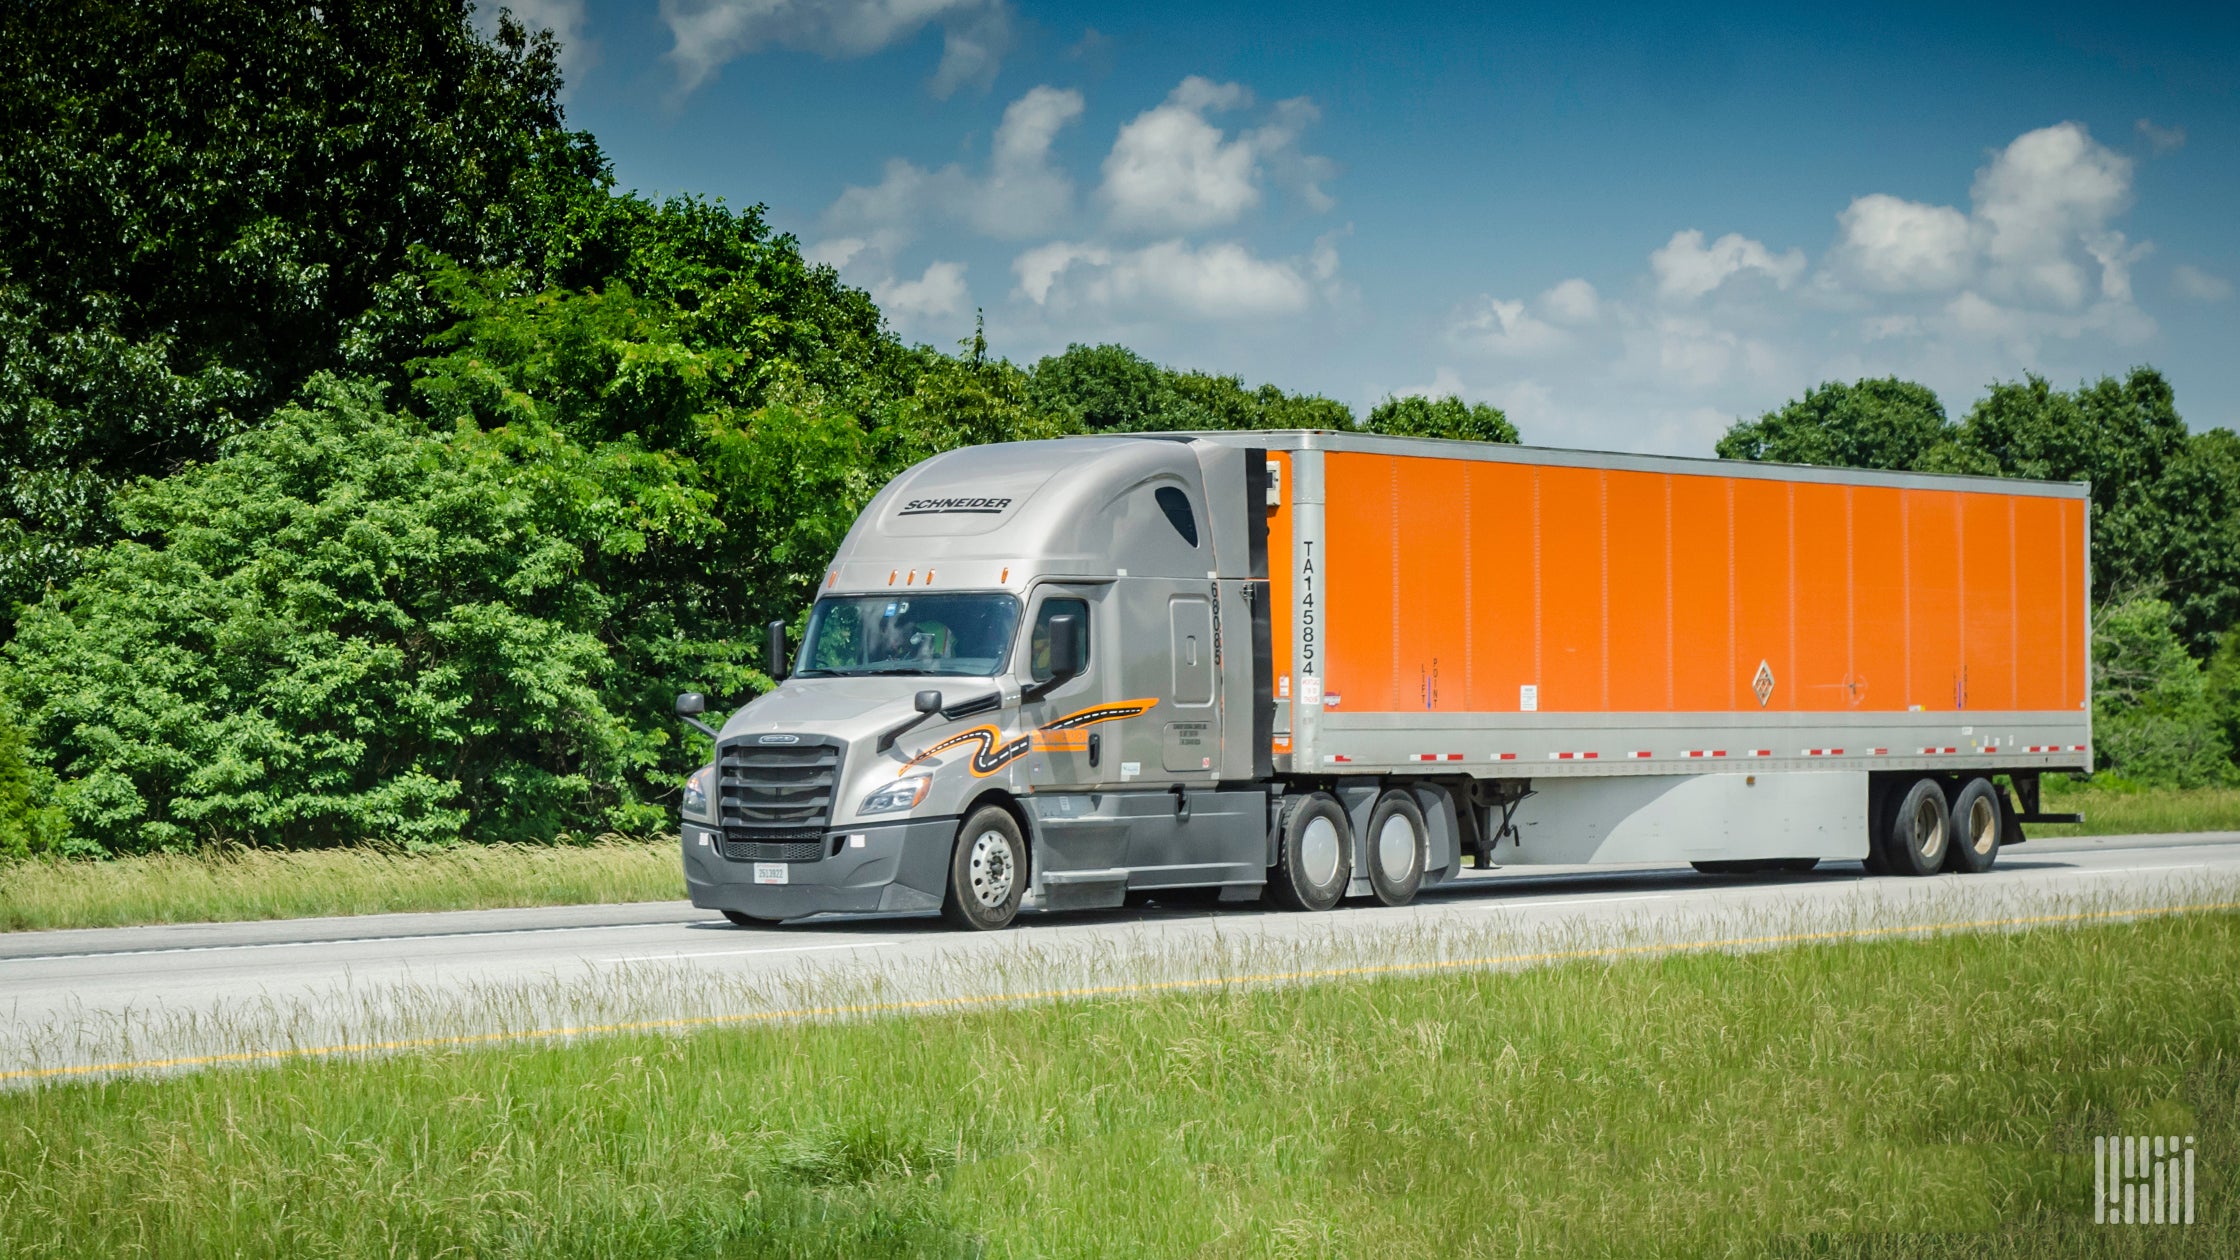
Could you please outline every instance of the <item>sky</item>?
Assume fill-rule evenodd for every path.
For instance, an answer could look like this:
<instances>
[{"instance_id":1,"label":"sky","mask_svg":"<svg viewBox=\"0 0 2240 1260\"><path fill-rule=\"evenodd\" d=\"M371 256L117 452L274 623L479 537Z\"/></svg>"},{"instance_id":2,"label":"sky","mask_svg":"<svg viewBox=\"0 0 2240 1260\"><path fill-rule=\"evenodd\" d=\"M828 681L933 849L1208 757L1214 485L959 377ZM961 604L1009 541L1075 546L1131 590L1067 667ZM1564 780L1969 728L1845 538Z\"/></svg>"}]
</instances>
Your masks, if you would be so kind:
<instances>
[{"instance_id":1,"label":"sky","mask_svg":"<svg viewBox=\"0 0 2240 1260\"><path fill-rule=\"evenodd\" d=\"M1667 7L1039 3L1035 0L514 0L514 10L562 37L569 122L597 135L623 188L764 205L769 222L873 295L903 338L952 348L983 312L992 351L1025 364L1075 343L1120 342L1157 361L1330 396L1361 410L1394 393L1452 394L1501 406L1536 445L1707 455L1723 429L1828 381L1894 374L1930 385L1957 420L1990 383L2036 372L2065 387L2149 363L2166 373L2193 428L2240 425L2240 5L1831 7L1788 4Z\"/></svg>"}]
</instances>

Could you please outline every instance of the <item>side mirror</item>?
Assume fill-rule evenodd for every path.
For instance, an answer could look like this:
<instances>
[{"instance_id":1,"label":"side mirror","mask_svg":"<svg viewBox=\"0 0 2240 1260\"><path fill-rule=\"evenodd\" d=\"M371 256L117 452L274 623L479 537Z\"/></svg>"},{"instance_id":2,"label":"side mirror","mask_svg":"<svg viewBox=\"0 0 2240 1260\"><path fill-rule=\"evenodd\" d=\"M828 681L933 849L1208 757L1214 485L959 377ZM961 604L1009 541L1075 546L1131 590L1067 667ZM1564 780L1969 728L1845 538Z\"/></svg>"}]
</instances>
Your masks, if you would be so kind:
<instances>
[{"instance_id":1,"label":"side mirror","mask_svg":"<svg viewBox=\"0 0 2240 1260\"><path fill-rule=\"evenodd\" d=\"M1081 626L1079 616L1072 614L1060 614L1049 621L1049 664L1053 680L1067 679L1078 675L1082 668Z\"/></svg>"},{"instance_id":2,"label":"side mirror","mask_svg":"<svg viewBox=\"0 0 2240 1260\"><path fill-rule=\"evenodd\" d=\"M772 620L767 626L768 646L767 673L774 682L784 680L788 675L788 660L785 622Z\"/></svg>"},{"instance_id":3,"label":"side mirror","mask_svg":"<svg viewBox=\"0 0 2240 1260\"><path fill-rule=\"evenodd\" d=\"M918 714L929 715L939 712L943 706L943 692L929 689L916 692L914 699L914 709Z\"/></svg>"},{"instance_id":4,"label":"side mirror","mask_svg":"<svg viewBox=\"0 0 2240 1260\"><path fill-rule=\"evenodd\" d=\"M705 711L705 698L701 692L684 692L677 696L674 705L674 712L685 724L712 740L720 740L719 732L698 719L698 715Z\"/></svg>"}]
</instances>

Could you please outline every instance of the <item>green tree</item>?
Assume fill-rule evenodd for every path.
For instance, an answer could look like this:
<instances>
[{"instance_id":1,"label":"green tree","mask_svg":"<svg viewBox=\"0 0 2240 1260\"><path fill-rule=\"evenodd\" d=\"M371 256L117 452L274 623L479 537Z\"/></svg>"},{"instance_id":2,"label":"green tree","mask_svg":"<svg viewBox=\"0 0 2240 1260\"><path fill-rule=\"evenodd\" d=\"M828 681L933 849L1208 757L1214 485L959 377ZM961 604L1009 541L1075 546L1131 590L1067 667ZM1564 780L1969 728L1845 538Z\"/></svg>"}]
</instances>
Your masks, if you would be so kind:
<instances>
[{"instance_id":1,"label":"green tree","mask_svg":"<svg viewBox=\"0 0 2240 1260\"><path fill-rule=\"evenodd\" d=\"M2236 778L2231 746L2217 720L2204 671L2188 654L2174 630L2172 608L2160 599L2142 598L2117 604L2098 615L2093 644L2095 750L2099 769L2138 783L2159 786L2194 787L2231 782Z\"/></svg>"},{"instance_id":2,"label":"green tree","mask_svg":"<svg viewBox=\"0 0 2240 1260\"><path fill-rule=\"evenodd\" d=\"M1848 383L1828 381L1753 421L1736 421L1714 448L1719 458L1882 469L1925 469L1935 462L1955 462L1938 448L1950 446L1957 434L1934 392L1918 384L1893 377Z\"/></svg>"},{"instance_id":3,"label":"green tree","mask_svg":"<svg viewBox=\"0 0 2240 1260\"><path fill-rule=\"evenodd\" d=\"M1031 407L1051 417L1073 421L1092 432L1282 429L1352 429L1355 419L1346 405L1320 396L1290 394L1269 383L1249 390L1238 376L1164 368L1119 345L1084 346L1076 344L1060 355L1047 357L1035 365L1029 377L1027 400Z\"/></svg>"},{"instance_id":4,"label":"green tree","mask_svg":"<svg viewBox=\"0 0 2240 1260\"><path fill-rule=\"evenodd\" d=\"M1370 431L1397 436L1440 438L1488 442L1515 443L1520 439L1516 428L1499 409L1483 403L1467 403L1458 397L1446 396L1434 399L1414 395L1388 398L1373 407L1362 427Z\"/></svg>"},{"instance_id":5,"label":"green tree","mask_svg":"<svg viewBox=\"0 0 2240 1260\"><path fill-rule=\"evenodd\" d=\"M28 727L60 780L57 796L75 834L118 852L222 843L449 842L459 839L542 839L583 827L632 831L658 826L659 812L640 803L639 777L658 764L667 735L614 709L615 661L606 636L643 632L617 616L617 601L583 575L665 545L689 545L716 532L706 496L678 478L674 459L657 453L591 452L536 421L443 436L380 409L375 386L314 378L301 405L230 441L217 461L125 493L118 507L136 538L96 552L79 578L26 613L8 650Z\"/></svg>"},{"instance_id":6,"label":"green tree","mask_svg":"<svg viewBox=\"0 0 2240 1260\"><path fill-rule=\"evenodd\" d=\"M0 331L7 362L0 400L0 618L115 530L108 494L118 484L208 457L225 436L261 418L317 369L384 365L429 330L398 318L395 283L414 249L432 249L477 267L539 260L585 199L605 200L606 167L591 139L563 127L554 45L502 19L494 43L474 33L465 0L332 0L277 5L236 0L37 0L0 9Z\"/></svg>"},{"instance_id":7,"label":"green tree","mask_svg":"<svg viewBox=\"0 0 2240 1260\"><path fill-rule=\"evenodd\" d=\"M2222 636L2219 648L2209 661L2205 671L2204 683L2212 719L2233 756L2236 765L2240 765L2240 624Z\"/></svg>"},{"instance_id":8,"label":"green tree","mask_svg":"<svg viewBox=\"0 0 2240 1260\"><path fill-rule=\"evenodd\" d=\"M31 756L28 739L18 711L0 686L0 862L60 849L65 831L60 810L51 806L52 778Z\"/></svg>"},{"instance_id":9,"label":"green tree","mask_svg":"<svg viewBox=\"0 0 2240 1260\"><path fill-rule=\"evenodd\" d=\"M1167 373L1157 365L1123 346L1071 344L1063 354L1043 358L1032 370L1029 386L1029 403L1044 414L1067 417L1091 432L1157 429L1168 407Z\"/></svg>"}]
</instances>

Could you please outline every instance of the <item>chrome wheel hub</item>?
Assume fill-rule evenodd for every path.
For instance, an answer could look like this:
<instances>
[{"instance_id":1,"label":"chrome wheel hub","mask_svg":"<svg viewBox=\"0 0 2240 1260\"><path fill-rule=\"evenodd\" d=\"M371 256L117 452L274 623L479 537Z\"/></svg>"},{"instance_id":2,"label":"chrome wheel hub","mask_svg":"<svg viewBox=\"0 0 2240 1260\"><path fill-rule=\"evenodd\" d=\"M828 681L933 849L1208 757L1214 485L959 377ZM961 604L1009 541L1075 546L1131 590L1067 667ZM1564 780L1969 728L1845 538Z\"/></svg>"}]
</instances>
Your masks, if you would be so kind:
<instances>
[{"instance_id":1,"label":"chrome wheel hub","mask_svg":"<svg viewBox=\"0 0 2240 1260\"><path fill-rule=\"evenodd\" d=\"M1001 832L991 829L974 838L968 857L969 883L975 898L983 907L990 909L1000 908L1008 901L1015 882L1016 868L1010 842Z\"/></svg>"}]
</instances>

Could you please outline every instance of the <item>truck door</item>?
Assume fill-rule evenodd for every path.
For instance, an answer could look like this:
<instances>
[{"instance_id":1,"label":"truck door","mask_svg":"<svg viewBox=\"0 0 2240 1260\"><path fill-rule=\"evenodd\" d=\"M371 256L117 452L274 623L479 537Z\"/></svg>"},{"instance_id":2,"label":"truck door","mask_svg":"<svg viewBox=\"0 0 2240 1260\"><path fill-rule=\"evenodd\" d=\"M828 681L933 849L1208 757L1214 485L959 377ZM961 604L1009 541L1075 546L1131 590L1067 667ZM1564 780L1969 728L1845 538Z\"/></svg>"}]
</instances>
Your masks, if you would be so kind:
<instances>
[{"instance_id":1,"label":"truck door","mask_svg":"<svg viewBox=\"0 0 2240 1260\"><path fill-rule=\"evenodd\" d=\"M1069 727L1068 720L1079 723L1108 698L1107 680L1113 672L1104 658L1111 656L1096 623L1102 591L1097 588L1052 585L1037 588L1030 604L1024 660L1017 669L1023 696L1046 690L1021 704L1021 722L1032 741L1027 755L1028 779L1035 791L1088 788L1118 777L1114 765L1118 749L1111 722ZM1051 685L1050 644L1053 618L1072 615L1082 635L1082 668L1074 677Z\"/></svg>"},{"instance_id":2,"label":"truck door","mask_svg":"<svg viewBox=\"0 0 2240 1260\"><path fill-rule=\"evenodd\" d=\"M1218 728L1216 652L1213 606L1207 597L1176 594L1168 601L1172 710L1162 723L1161 769L1184 778L1211 773L1219 759L1220 732Z\"/></svg>"}]
</instances>

